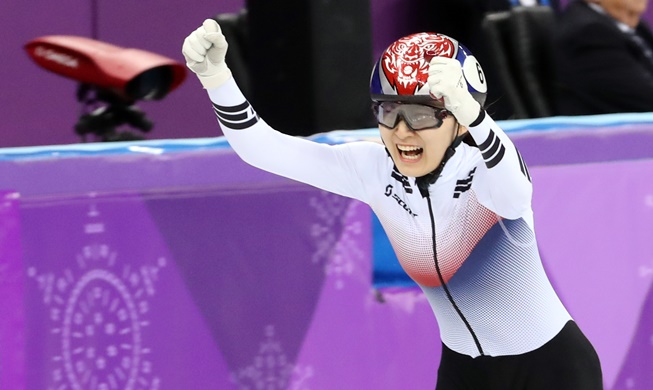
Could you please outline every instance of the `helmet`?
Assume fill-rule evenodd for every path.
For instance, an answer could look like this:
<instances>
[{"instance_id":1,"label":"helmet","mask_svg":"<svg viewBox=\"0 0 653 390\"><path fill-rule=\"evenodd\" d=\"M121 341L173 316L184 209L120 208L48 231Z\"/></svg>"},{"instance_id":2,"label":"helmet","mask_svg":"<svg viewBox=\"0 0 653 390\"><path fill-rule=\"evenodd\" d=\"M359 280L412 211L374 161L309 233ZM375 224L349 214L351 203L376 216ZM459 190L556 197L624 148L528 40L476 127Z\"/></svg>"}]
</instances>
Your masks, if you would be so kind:
<instances>
[{"instance_id":1,"label":"helmet","mask_svg":"<svg viewBox=\"0 0 653 390\"><path fill-rule=\"evenodd\" d=\"M485 75L479 63L469 50L454 39L442 34L424 32L406 36L392 43L383 53L373 69L370 82L370 92L373 102L392 101L417 102L431 102L435 100L430 94L427 83L429 63L434 56L454 58L460 62L468 89L474 98L483 106L486 98L487 86Z\"/></svg>"}]
</instances>

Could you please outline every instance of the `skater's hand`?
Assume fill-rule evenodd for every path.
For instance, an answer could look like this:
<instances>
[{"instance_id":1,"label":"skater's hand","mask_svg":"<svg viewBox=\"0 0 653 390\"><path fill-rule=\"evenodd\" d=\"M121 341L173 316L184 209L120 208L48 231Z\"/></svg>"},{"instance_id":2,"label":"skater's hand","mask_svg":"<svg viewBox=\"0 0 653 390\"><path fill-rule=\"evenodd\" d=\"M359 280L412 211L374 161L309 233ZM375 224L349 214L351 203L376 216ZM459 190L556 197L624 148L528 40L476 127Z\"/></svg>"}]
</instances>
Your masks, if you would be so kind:
<instances>
[{"instance_id":1,"label":"skater's hand","mask_svg":"<svg viewBox=\"0 0 653 390\"><path fill-rule=\"evenodd\" d=\"M225 58L228 46L227 42L217 22L211 19L208 19L203 22L202 26L191 33L184 41L182 49L182 53L186 61L187 67L196 74L203 87L207 89L218 87L231 77L231 72L226 63Z\"/></svg>"},{"instance_id":2,"label":"skater's hand","mask_svg":"<svg viewBox=\"0 0 653 390\"><path fill-rule=\"evenodd\" d=\"M462 67L459 61L455 59L443 57L435 57L430 61L428 82L430 94L434 99L443 100L446 109L451 112L460 124L467 127L477 119L480 113L481 107L468 90L467 84Z\"/></svg>"}]
</instances>

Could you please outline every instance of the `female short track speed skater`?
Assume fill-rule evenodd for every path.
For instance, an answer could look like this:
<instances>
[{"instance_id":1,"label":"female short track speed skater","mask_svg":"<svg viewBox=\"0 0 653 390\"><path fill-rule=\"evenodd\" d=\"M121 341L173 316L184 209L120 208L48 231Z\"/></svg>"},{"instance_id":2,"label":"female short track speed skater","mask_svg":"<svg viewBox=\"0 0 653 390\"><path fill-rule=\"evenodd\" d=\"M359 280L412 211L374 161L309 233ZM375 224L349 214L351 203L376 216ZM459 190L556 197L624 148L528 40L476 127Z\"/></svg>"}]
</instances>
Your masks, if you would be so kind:
<instances>
[{"instance_id":1,"label":"female short track speed skater","mask_svg":"<svg viewBox=\"0 0 653 390\"><path fill-rule=\"evenodd\" d=\"M224 135L241 158L255 167L366 203L379 218L404 270L423 290L439 323L443 347L436 386L438 390L463 389L602 390L601 366L595 350L567 312L547 278L539 256L533 228L532 186L528 169L512 142L482 108L487 90L483 70L472 54L453 38L433 33L419 33L400 38L386 49L372 71L370 87L374 111L383 143L355 142L338 145L327 145L283 134L271 128L259 117L240 91L224 59L228 45L215 20L207 20L185 39L182 50L188 64L208 93Z\"/></svg>"}]
</instances>

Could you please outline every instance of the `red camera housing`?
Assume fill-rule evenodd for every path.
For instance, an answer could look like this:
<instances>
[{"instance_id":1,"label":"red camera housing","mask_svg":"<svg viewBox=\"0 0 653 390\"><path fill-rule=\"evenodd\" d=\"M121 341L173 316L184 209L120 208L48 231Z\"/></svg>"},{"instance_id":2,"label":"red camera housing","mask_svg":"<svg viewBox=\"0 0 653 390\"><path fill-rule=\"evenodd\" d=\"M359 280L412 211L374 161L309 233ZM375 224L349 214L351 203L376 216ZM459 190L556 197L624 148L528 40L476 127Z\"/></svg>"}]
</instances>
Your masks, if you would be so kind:
<instances>
[{"instance_id":1,"label":"red camera housing","mask_svg":"<svg viewBox=\"0 0 653 390\"><path fill-rule=\"evenodd\" d=\"M54 35L37 38L25 44L25 49L30 57L40 66L56 74L111 92L127 101L148 100L159 100L180 85L186 77L186 69L184 65L164 56L147 51L131 48L125 48L85 37Z\"/></svg>"}]
</instances>

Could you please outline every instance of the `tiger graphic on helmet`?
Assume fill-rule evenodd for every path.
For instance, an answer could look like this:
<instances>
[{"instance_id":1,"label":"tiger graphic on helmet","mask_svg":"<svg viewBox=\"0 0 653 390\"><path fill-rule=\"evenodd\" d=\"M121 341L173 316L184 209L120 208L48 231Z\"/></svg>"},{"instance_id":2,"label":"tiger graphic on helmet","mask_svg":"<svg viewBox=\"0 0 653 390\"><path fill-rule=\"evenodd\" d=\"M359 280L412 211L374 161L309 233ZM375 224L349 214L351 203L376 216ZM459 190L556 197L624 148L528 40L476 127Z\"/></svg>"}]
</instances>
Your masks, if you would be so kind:
<instances>
[{"instance_id":1,"label":"tiger graphic on helmet","mask_svg":"<svg viewBox=\"0 0 653 390\"><path fill-rule=\"evenodd\" d=\"M426 32L422 32L403 37L392 43L383 53L376 63L372 72L370 83L370 91L372 100L376 102L385 101L406 101L433 100L429 93L429 89L427 84L429 64L433 57L443 57L454 58L461 63L468 88L476 100L483 106L486 96L487 88L483 72L478 62L471 52L456 40L446 35Z\"/></svg>"}]
</instances>

